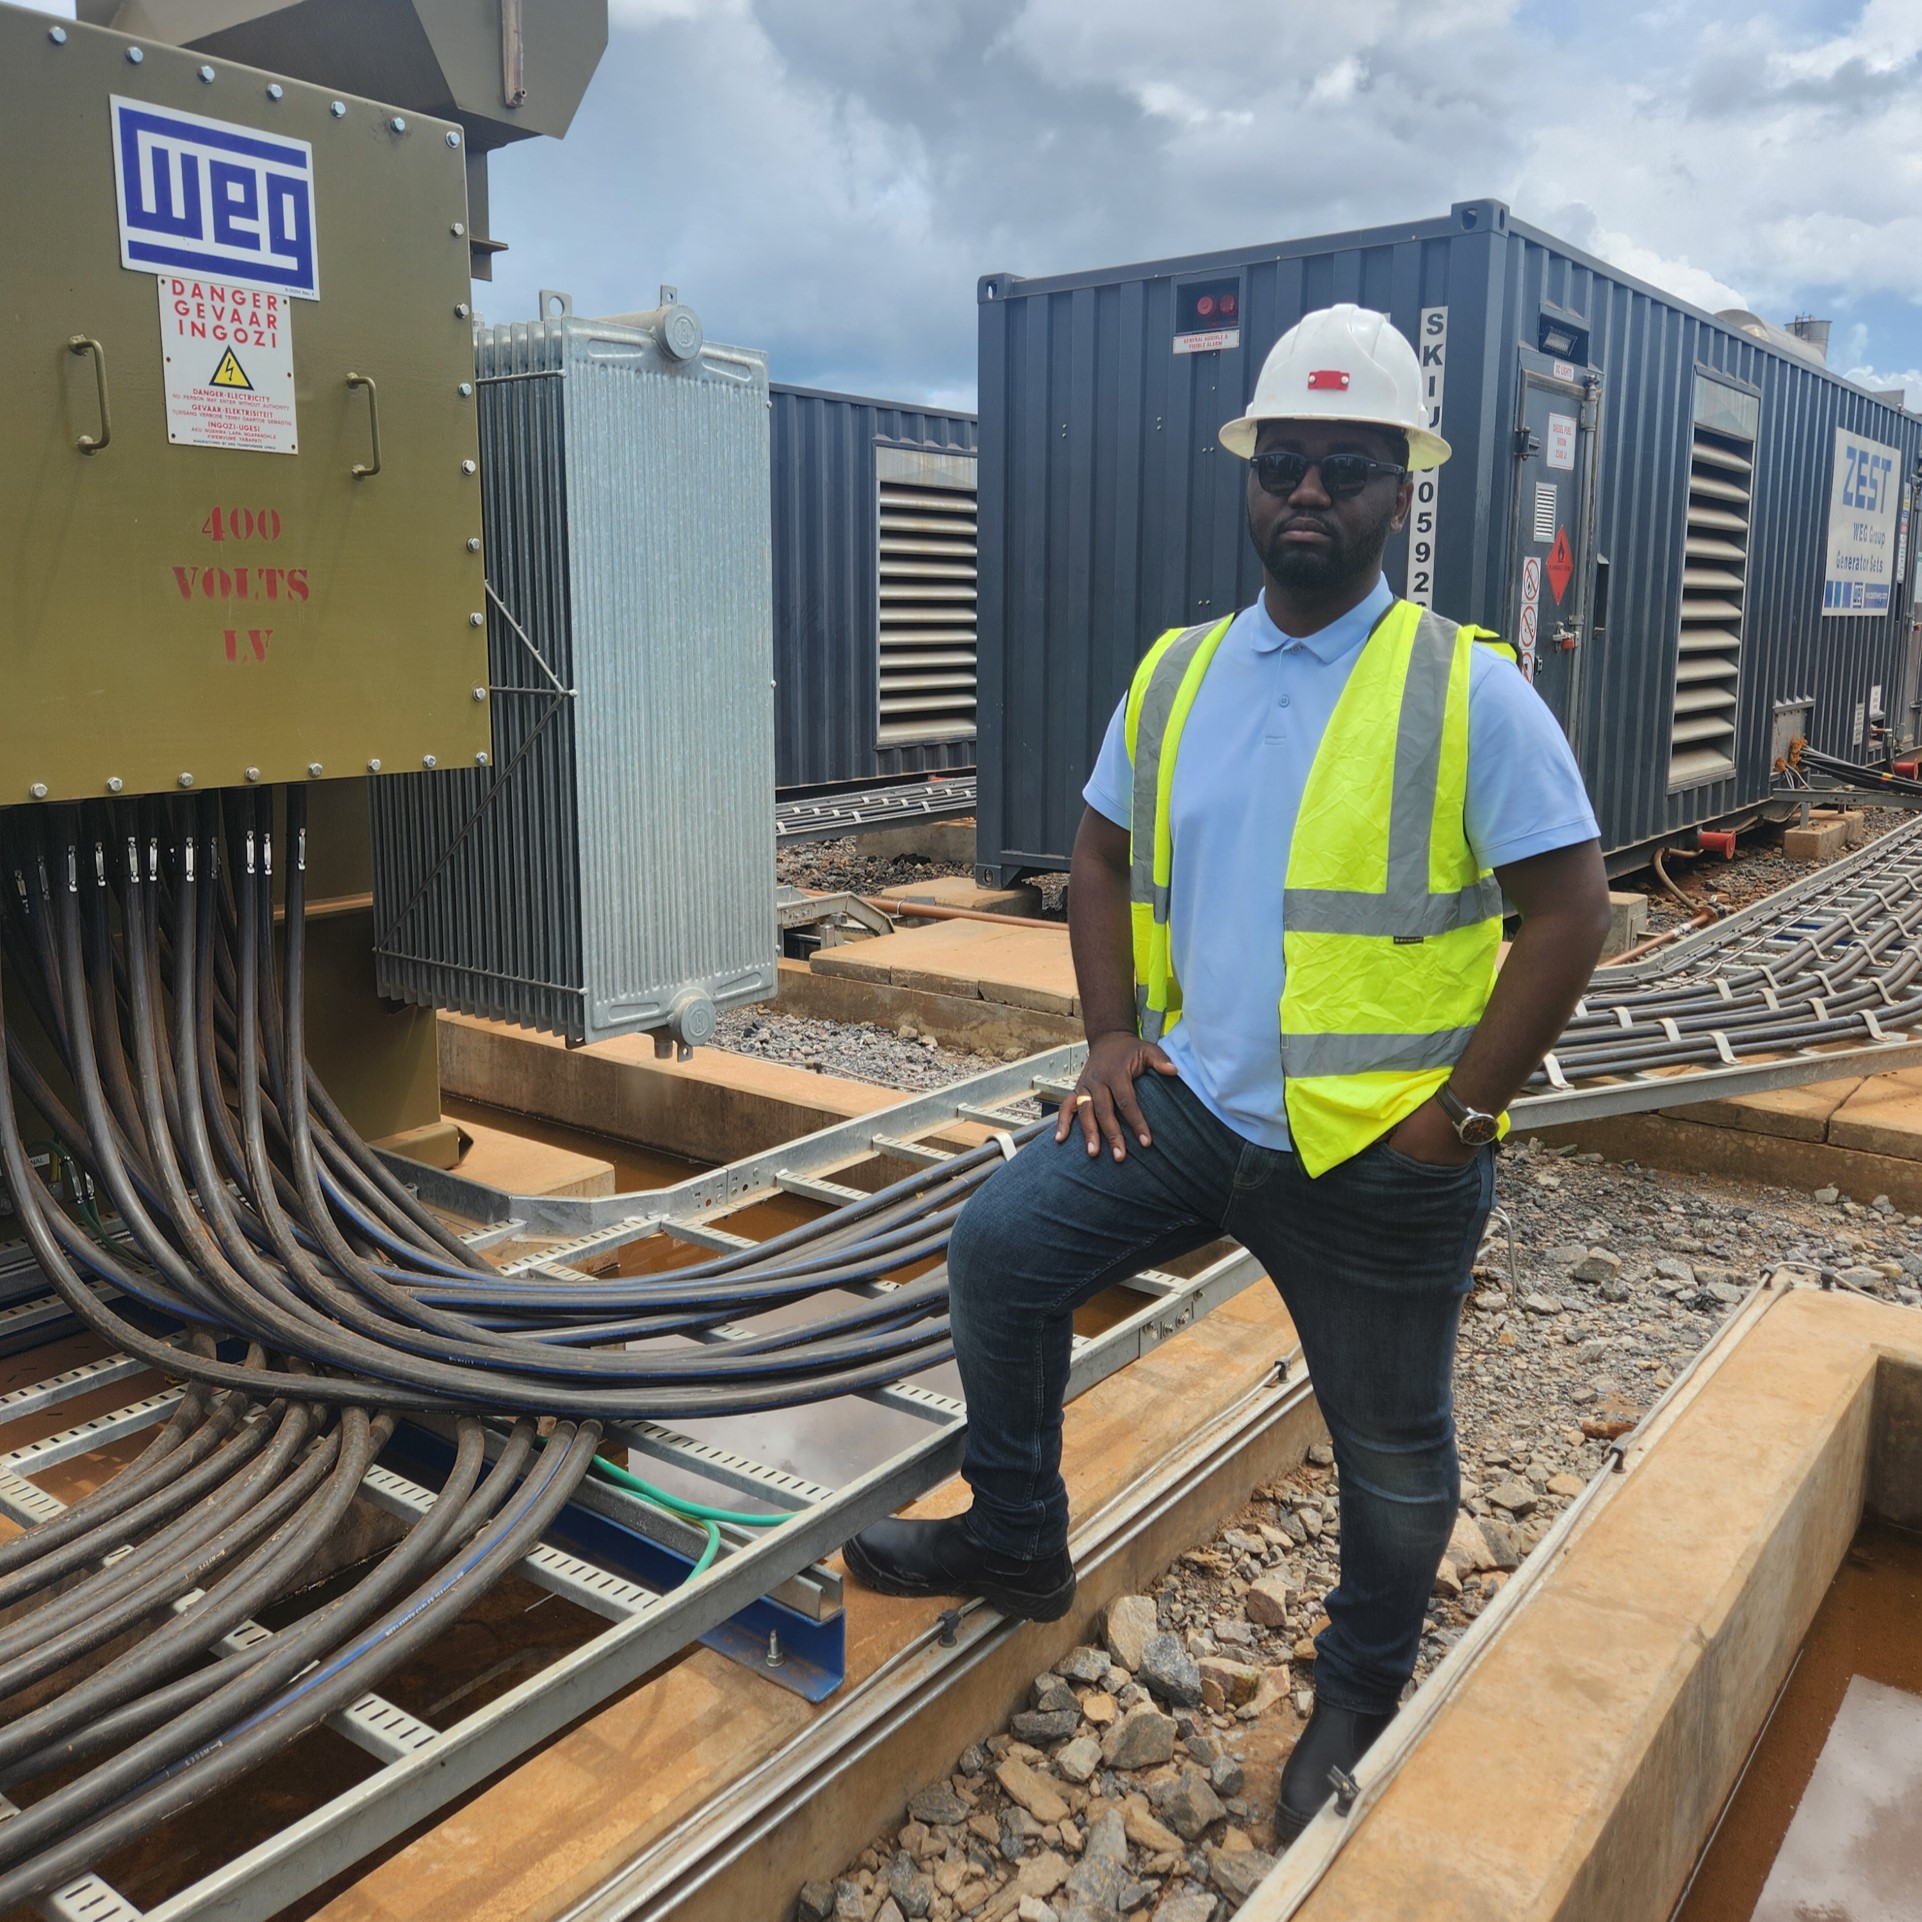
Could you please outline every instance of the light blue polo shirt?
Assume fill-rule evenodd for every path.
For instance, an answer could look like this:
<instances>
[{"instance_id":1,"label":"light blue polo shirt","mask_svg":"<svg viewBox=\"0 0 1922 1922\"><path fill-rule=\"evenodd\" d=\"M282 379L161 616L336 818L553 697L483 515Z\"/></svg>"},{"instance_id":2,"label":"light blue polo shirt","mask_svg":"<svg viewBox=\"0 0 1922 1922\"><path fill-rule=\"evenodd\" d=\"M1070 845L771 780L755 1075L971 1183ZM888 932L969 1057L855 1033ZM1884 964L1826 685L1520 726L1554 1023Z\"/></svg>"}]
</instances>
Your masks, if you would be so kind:
<instances>
[{"instance_id":1,"label":"light blue polo shirt","mask_svg":"<svg viewBox=\"0 0 1922 1922\"><path fill-rule=\"evenodd\" d=\"M1182 989L1183 1014L1164 1044L1187 1084L1218 1119L1258 1146L1288 1148L1278 1024L1283 981L1283 897L1286 860L1309 768L1362 644L1395 598L1383 578L1364 603L1302 640L1283 635L1259 600L1236 617L1204 677L1179 743L1171 800L1174 859L1170 908L1171 958ZM1599 836L1578 766L1558 723L1516 666L1495 649L1477 646L1472 655L1465 824L1468 842L1482 865L1491 869ZM1115 713L1083 796L1090 807L1124 828L1130 820L1132 775L1124 741L1124 700ZM1388 780L1391 743L1384 741L1381 777Z\"/></svg>"}]
</instances>

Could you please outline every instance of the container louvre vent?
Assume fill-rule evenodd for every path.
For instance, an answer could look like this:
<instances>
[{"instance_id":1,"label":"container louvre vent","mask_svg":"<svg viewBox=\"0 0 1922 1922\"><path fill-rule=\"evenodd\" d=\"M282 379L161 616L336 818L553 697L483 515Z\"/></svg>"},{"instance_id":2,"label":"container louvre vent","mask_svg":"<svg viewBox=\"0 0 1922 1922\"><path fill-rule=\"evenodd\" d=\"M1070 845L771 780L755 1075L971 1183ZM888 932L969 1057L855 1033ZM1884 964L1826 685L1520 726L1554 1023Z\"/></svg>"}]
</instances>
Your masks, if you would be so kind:
<instances>
[{"instance_id":1,"label":"container louvre vent","mask_svg":"<svg viewBox=\"0 0 1922 1922\"><path fill-rule=\"evenodd\" d=\"M956 484L957 469L972 478L973 460L947 456L941 485L930 479L878 479L878 690L877 744L882 747L974 733L976 711L976 497L971 485Z\"/></svg>"},{"instance_id":2,"label":"container louvre vent","mask_svg":"<svg viewBox=\"0 0 1922 1922\"><path fill-rule=\"evenodd\" d=\"M1742 628L1746 596L1754 441L1697 423L1693 429L1684 546L1677 671L1672 711L1670 787L1690 786L1734 775Z\"/></svg>"}]
</instances>

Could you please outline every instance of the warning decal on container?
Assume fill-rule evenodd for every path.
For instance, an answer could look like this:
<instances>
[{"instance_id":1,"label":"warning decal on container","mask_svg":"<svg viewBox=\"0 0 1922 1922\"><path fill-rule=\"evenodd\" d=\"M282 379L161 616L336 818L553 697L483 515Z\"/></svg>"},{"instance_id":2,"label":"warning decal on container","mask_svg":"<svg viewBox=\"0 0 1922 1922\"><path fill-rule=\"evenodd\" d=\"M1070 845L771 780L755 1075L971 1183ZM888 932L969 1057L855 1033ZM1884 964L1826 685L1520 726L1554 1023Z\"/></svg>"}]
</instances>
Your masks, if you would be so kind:
<instances>
[{"instance_id":1,"label":"warning decal on container","mask_svg":"<svg viewBox=\"0 0 1922 1922\"><path fill-rule=\"evenodd\" d=\"M1573 416L1551 412L1548 417L1545 456L1547 466L1552 469L1571 470L1575 467L1577 428L1577 419Z\"/></svg>"},{"instance_id":2,"label":"warning decal on container","mask_svg":"<svg viewBox=\"0 0 1922 1922\"><path fill-rule=\"evenodd\" d=\"M1525 676L1531 683L1535 680L1538 661L1538 628L1541 575L1541 562L1538 556L1527 556L1522 562L1522 587L1518 626L1518 642L1519 664Z\"/></svg>"},{"instance_id":3,"label":"warning decal on container","mask_svg":"<svg viewBox=\"0 0 1922 1922\"><path fill-rule=\"evenodd\" d=\"M297 452L297 426L291 338L291 303L285 294L180 276L160 276L158 286L168 433L173 444L292 454Z\"/></svg>"}]
</instances>

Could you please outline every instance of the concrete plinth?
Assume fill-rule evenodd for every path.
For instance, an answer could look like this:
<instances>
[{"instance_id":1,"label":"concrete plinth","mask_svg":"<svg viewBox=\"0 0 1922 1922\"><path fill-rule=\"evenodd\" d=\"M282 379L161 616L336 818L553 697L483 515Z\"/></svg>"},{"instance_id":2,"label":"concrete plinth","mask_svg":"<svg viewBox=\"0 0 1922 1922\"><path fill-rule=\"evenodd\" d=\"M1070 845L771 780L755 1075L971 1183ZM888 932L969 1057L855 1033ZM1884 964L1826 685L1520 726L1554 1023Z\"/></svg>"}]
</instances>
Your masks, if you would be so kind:
<instances>
[{"instance_id":1,"label":"concrete plinth","mask_svg":"<svg viewBox=\"0 0 1922 1922\"><path fill-rule=\"evenodd\" d=\"M1863 1202L1884 1194L1907 1213L1922 1212L1922 1071L1910 1070L1735 1097L1652 1113L1626 1115L1534 1131L1548 1144L1574 1143L1614 1160L1635 1159L1649 1166L1717 1175L1810 1191L1830 1185Z\"/></svg>"},{"instance_id":2,"label":"concrete plinth","mask_svg":"<svg viewBox=\"0 0 1922 1922\"><path fill-rule=\"evenodd\" d=\"M899 1091L704 1047L688 1063L655 1059L651 1037L629 1037L571 1049L554 1037L463 1016L443 1014L440 1023L440 1075L447 1093L717 1165L756 1153L900 1101Z\"/></svg>"},{"instance_id":3,"label":"concrete plinth","mask_svg":"<svg viewBox=\"0 0 1922 1922\"><path fill-rule=\"evenodd\" d=\"M1080 1012L1067 928L1015 926L1002 929L983 922L939 922L817 954L811 963L813 971L968 999L978 999L1065 1016Z\"/></svg>"},{"instance_id":4,"label":"concrete plinth","mask_svg":"<svg viewBox=\"0 0 1922 1922\"><path fill-rule=\"evenodd\" d=\"M1610 911L1609 931L1603 953L1605 957L1619 954L1640 940L1648 930L1648 898L1640 892L1611 890L1609 895Z\"/></svg>"},{"instance_id":5,"label":"concrete plinth","mask_svg":"<svg viewBox=\"0 0 1922 1922\"><path fill-rule=\"evenodd\" d=\"M969 875L940 875L924 881L898 885L884 891L886 900L924 904L1021 917L1037 915L1041 905L1040 890L1026 882L1007 888L980 888Z\"/></svg>"},{"instance_id":6,"label":"concrete plinth","mask_svg":"<svg viewBox=\"0 0 1922 1922\"><path fill-rule=\"evenodd\" d=\"M860 853L887 858L918 857L947 866L972 867L975 858L976 824L972 817L945 817L912 822L904 825L867 831L859 836L856 844Z\"/></svg>"},{"instance_id":7,"label":"concrete plinth","mask_svg":"<svg viewBox=\"0 0 1922 1922\"><path fill-rule=\"evenodd\" d=\"M1783 850L1788 859L1799 861L1825 861L1842 853L1848 844L1848 827L1843 817L1823 811L1816 811L1811 814L1808 825L1788 828L1783 836Z\"/></svg>"}]
</instances>

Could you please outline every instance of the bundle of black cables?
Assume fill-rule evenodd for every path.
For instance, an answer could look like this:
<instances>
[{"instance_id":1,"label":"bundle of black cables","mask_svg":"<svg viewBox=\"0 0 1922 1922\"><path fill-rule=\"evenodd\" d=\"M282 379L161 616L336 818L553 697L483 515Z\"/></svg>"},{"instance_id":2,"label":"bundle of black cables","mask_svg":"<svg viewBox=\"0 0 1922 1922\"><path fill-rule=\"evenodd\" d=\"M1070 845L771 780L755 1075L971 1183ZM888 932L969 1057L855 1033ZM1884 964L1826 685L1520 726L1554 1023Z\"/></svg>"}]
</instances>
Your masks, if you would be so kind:
<instances>
[{"instance_id":1,"label":"bundle of black cables","mask_svg":"<svg viewBox=\"0 0 1922 1922\"><path fill-rule=\"evenodd\" d=\"M286 790L283 941L275 941L273 800L266 792L28 812L9 818L14 889L3 929L11 1000L26 1001L67 1084L58 1087L3 1009L11 1078L0 1075L0 1151L23 1227L54 1286L76 1315L121 1349L181 1376L268 1400L287 1391L291 1366L308 1401L596 1419L739 1414L845 1394L927 1369L951 1354L942 1256L954 1214L1002 1158L995 1143L969 1151L759 1245L644 1276L505 1275L480 1263L355 1134L313 1075L305 1049L305 791ZM119 1235L96 1234L57 1205L31 1166L15 1090L110 1203ZM230 1358L234 1342L256 1345L267 1365ZM182 1340L184 1330L205 1331L228 1356ZM813 1300L818 1312L796 1319L770 1313Z\"/></svg>"}]
</instances>

